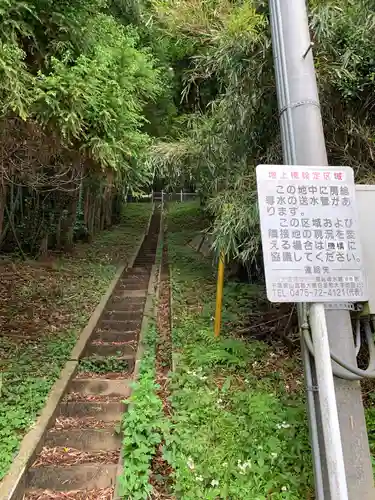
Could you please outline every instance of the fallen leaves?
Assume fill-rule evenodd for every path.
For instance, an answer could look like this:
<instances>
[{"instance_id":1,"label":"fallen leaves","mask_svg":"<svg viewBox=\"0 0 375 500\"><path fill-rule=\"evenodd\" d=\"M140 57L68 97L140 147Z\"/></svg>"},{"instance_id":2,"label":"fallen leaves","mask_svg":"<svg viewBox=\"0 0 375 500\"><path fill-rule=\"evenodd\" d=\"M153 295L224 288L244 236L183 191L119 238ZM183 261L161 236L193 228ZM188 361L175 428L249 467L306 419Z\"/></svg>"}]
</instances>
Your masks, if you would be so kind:
<instances>
[{"instance_id":1,"label":"fallen leaves","mask_svg":"<svg viewBox=\"0 0 375 500\"><path fill-rule=\"evenodd\" d=\"M104 488L106 489L84 490L76 490L68 492L61 492L49 490L38 490L29 493L25 495L23 500L112 500L114 491L114 488Z\"/></svg>"},{"instance_id":2,"label":"fallen leaves","mask_svg":"<svg viewBox=\"0 0 375 500\"><path fill-rule=\"evenodd\" d=\"M114 464L118 463L120 452L116 450L105 451L87 452L72 448L58 446L53 448L44 447L36 460L31 467L35 468L45 466L72 466L85 463L108 464Z\"/></svg>"},{"instance_id":3,"label":"fallen leaves","mask_svg":"<svg viewBox=\"0 0 375 500\"><path fill-rule=\"evenodd\" d=\"M53 430L59 431L57 430L78 429L101 429L109 427L112 427L112 423L110 423L95 419L95 417L85 417L81 418L67 417L61 417L56 419Z\"/></svg>"}]
</instances>

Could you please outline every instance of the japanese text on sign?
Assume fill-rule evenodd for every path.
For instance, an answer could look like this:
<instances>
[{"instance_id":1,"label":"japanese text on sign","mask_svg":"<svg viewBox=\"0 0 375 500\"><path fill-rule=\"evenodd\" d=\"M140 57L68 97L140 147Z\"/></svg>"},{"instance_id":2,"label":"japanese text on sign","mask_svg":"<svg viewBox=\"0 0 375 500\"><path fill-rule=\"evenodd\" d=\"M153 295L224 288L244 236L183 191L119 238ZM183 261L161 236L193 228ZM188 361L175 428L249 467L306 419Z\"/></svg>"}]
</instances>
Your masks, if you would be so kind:
<instances>
[{"instance_id":1,"label":"japanese text on sign","mask_svg":"<svg viewBox=\"0 0 375 500\"><path fill-rule=\"evenodd\" d=\"M347 167L312 167L266 166L257 166L257 181L262 240L266 277L267 293L269 300L275 302L296 302L300 301L325 302L362 301L366 299L366 290L362 267L362 258L357 226L357 218L355 206L355 189L353 171Z\"/></svg>"}]
</instances>

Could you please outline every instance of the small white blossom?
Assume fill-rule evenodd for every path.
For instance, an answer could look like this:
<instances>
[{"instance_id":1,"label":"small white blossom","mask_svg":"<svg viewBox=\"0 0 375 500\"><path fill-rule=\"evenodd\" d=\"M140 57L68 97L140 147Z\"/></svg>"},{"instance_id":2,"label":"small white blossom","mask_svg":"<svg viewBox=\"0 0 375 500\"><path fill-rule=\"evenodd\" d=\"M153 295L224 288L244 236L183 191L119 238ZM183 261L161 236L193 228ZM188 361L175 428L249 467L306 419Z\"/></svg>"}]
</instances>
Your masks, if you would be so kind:
<instances>
[{"instance_id":1,"label":"small white blossom","mask_svg":"<svg viewBox=\"0 0 375 500\"><path fill-rule=\"evenodd\" d=\"M215 479L211 481L211 486L214 487L218 487L219 485L219 481Z\"/></svg>"},{"instance_id":2,"label":"small white blossom","mask_svg":"<svg viewBox=\"0 0 375 500\"><path fill-rule=\"evenodd\" d=\"M196 481L201 482L203 481L203 477L201 476L196 476Z\"/></svg>"},{"instance_id":3,"label":"small white blossom","mask_svg":"<svg viewBox=\"0 0 375 500\"><path fill-rule=\"evenodd\" d=\"M289 423L288 425L285 421L283 423L279 424L276 425L277 429L287 429L291 427Z\"/></svg>"},{"instance_id":4,"label":"small white blossom","mask_svg":"<svg viewBox=\"0 0 375 500\"><path fill-rule=\"evenodd\" d=\"M287 487L285 486L284 485L281 489L281 491L285 492L286 490L287 492Z\"/></svg>"},{"instance_id":5,"label":"small white blossom","mask_svg":"<svg viewBox=\"0 0 375 500\"><path fill-rule=\"evenodd\" d=\"M200 368L199 367L198 371L187 371L188 374L195 377L199 378L200 380L204 380L208 377L203 375L202 374L202 369Z\"/></svg>"},{"instance_id":6,"label":"small white blossom","mask_svg":"<svg viewBox=\"0 0 375 500\"><path fill-rule=\"evenodd\" d=\"M278 455L276 454L278 453L271 453L271 457L272 459L276 459Z\"/></svg>"},{"instance_id":7,"label":"small white blossom","mask_svg":"<svg viewBox=\"0 0 375 500\"><path fill-rule=\"evenodd\" d=\"M241 460L238 460L238 467L240 470L240 474L244 475L245 474L247 469L251 469L252 465L250 461L249 460L242 463Z\"/></svg>"},{"instance_id":8,"label":"small white blossom","mask_svg":"<svg viewBox=\"0 0 375 500\"><path fill-rule=\"evenodd\" d=\"M187 466L188 466L190 470L194 470L195 466L192 458L190 457L189 456L187 462Z\"/></svg>"}]
</instances>

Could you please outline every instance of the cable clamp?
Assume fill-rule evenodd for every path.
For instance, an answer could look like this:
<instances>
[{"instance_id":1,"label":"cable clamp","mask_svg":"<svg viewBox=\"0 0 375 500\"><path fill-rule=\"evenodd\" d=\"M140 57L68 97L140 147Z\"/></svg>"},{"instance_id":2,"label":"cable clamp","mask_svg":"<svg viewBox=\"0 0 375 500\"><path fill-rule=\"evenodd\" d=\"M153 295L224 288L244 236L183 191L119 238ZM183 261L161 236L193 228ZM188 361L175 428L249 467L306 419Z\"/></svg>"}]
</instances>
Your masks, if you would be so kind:
<instances>
[{"instance_id":1,"label":"cable clamp","mask_svg":"<svg viewBox=\"0 0 375 500\"><path fill-rule=\"evenodd\" d=\"M308 386L306 387L307 391L314 392L318 392L318 390L319 390L317 385L311 385L313 386Z\"/></svg>"},{"instance_id":2,"label":"cable clamp","mask_svg":"<svg viewBox=\"0 0 375 500\"><path fill-rule=\"evenodd\" d=\"M312 105L320 109L320 105L319 102L312 100L301 100L303 101L298 101L294 103L288 104L282 107L279 112L279 116L281 116L285 111L289 109L293 109L301 106L308 105Z\"/></svg>"}]
</instances>

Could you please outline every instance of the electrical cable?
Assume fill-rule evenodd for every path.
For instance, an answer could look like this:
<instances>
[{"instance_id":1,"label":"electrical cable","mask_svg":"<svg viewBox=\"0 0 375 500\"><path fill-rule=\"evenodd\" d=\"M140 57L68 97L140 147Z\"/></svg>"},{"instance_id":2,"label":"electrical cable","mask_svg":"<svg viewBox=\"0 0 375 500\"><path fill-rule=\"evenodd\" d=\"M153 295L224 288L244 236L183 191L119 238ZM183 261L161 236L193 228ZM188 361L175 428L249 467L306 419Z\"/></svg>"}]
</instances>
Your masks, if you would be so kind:
<instances>
[{"instance_id":1,"label":"electrical cable","mask_svg":"<svg viewBox=\"0 0 375 500\"><path fill-rule=\"evenodd\" d=\"M363 370L341 359L331 352L330 351L331 359L338 364L340 368L333 366L333 372L337 377L348 380L361 380L365 378L375 378L375 346L371 329L370 321L367 318L364 323L365 335L369 350L369 363L367 369ZM305 310L306 317L301 328L303 339L310 353L314 356L314 348L309 326L307 315L307 311ZM357 355L361 347L360 334L360 319L357 319L356 328L356 353Z\"/></svg>"}]
</instances>

